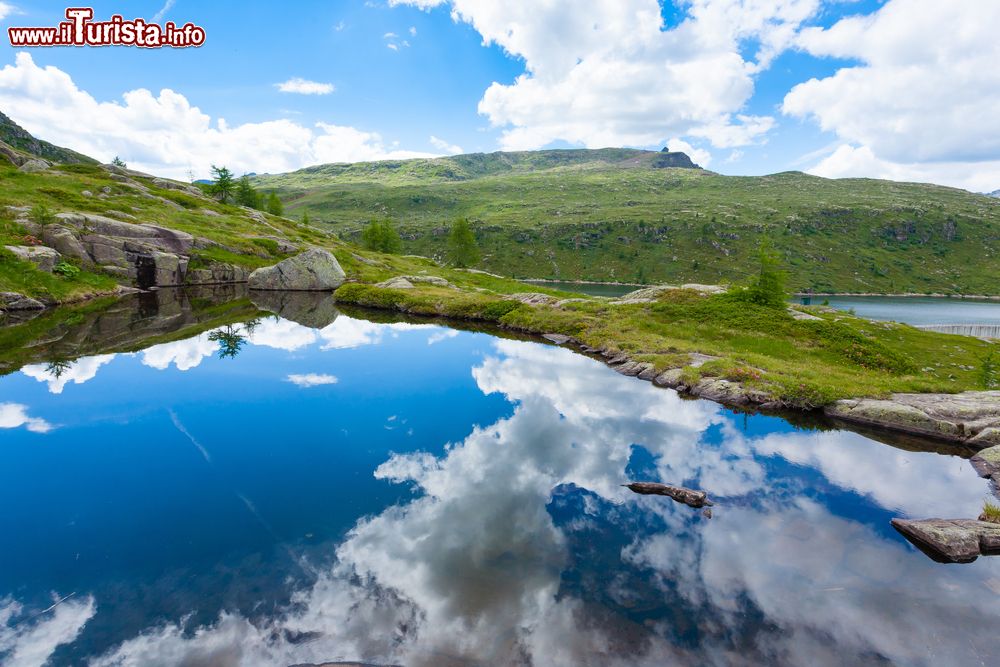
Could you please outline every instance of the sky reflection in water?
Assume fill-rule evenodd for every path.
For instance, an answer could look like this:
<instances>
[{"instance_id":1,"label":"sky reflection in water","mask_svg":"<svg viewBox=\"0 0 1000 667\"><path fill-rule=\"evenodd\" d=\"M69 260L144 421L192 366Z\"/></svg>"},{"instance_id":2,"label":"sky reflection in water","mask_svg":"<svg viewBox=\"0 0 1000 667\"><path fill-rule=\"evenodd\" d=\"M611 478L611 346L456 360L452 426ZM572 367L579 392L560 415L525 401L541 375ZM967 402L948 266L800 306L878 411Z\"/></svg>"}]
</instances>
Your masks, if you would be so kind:
<instances>
[{"instance_id":1,"label":"sky reflection in water","mask_svg":"<svg viewBox=\"0 0 1000 667\"><path fill-rule=\"evenodd\" d=\"M208 334L127 354L86 357L56 376L42 363L0 379L0 526L7 544L0 554L0 657L15 665L91 661L99 665L273 665L345 660L412 665L519 664L554 665L665 664L996 664L1000 659L1000 559L983 558L968 566L941 566L913 549L888 526L891 516L974 516L988 491L964 459L895 449L850 432L798 431L779 418L736 416L709 402L685 400L563 349L425 325L381 324L341 316L320 330L272 317L261 319L236 358L222 360ZM717 502L713 519L663 498L636 496L619 485L630 479L655 479L707 489Z\"/></svg>"}]
</instances>

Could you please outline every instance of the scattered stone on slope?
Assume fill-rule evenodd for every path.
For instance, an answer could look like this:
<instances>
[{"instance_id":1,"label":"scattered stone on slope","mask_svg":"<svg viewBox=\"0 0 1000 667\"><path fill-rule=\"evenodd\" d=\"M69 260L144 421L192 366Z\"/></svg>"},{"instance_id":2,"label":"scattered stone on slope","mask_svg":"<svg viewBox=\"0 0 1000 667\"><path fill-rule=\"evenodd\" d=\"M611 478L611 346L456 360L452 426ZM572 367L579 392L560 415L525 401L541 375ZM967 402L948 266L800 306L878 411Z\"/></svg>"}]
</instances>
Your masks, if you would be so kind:
<instances>
[{"instance_id":1,"label":"scattered stone on slope","mask_svg":"<svg viewBox=\"0 0 1000 667\"><path fill-rule=\"evenodd\" d=\"M167 189L179 191L197 197L202 198L206 197L203 191L196 186L161 178L153 178L151 184L156 187L163 189Z\"/></svg>"},{"instance_id":2,"label":"scattered stone on slope","mask_svg":"<svg viewBox=\"0 0 1000 667\"><path fill-rule=\"evenodd\" d=\"M415 287L413 283L404 276L397 276L376 284L375 287L397 289L412 289Z\"/></svg>"},{"instance_id":3,"label":"scattered stone on slope","mask_svg":"<svg viewBox=\"0 0 1000 667\"><path fill-rule=\"evenodd\" d=\"M974 561L978 556L1000 553L1000 524L975 520L947 519L909 520L894 518L891 522L892 526L911 542L932 558L940 562L965 563Z\"/></svg>"},{"instance_id":4,"label":"scattered stone on slope","mask_svg":"<svg viewBox=\"0 0 1000 667\"><path fill-rule=\"evenodd\" d=\"M908 433L985 446L991 443L992 438L1000 434L1000 391L966 392L957 394L895 394L889 399L853 399L837 401L824 409L827 415L836 419L890 428Z\"/></svg>"},{"instance_id":5,"label":"scattered stone on slope","mask_svg":"<svg viewBox=\"0 0 1000 667\"><path fill-rule=\"evenodd\" d=\"M820 321L823 319L807 312L805 312L789 306L787 310L793 319L803 321Z\"/></svg>"},{"instance_id":6,"label":"scattered stone on slope","mask_svg":"<svg viewBox=\"0 0 1000 667\"><path fill-rule=\"evenodd\" d=\"M6 249L16 255L19 259L33 263L41 271L51 273L61 258L60 253L52 248L45 246L13 246L7 245Z\"/></svg>"},{"instance_id":7,"label":"scattered stone on slope","mask_svg":"<svg viewBox=\"0 0 1000 667\"><path fill-rule=\"evenodd\" d=\"M504 298L508 300L513 300L530 305L550 305L556 303L558 299L550 295L541 293L524 292L507 295Z\"/></svg>"},{"instance_id":8,"label":"scattered stone on slope","mask_svg":"<svg viewBox=\"0 0 1000 667\"><path fill-rule=\"evenodd\" d=\"M662 495L667 496L678 502L685 504L693 508L700 508L714 505L707 497L707 492L694 490L683 487L651 482L635 482L624 485L636 494L649 495Z\"/></svg>"},{"instance_id":9,"label":"scattered stone on slope","mask_svg":"<svg viewBox=\"0 0 1000 667\"><path fill-rule=\"evenodd\" d=\"M333 254L322 248L312 248L294 257L282 261L272 266L258 269L251 273L248 280L250 289L273 290L333 291L345 282L346 275Z\"/></svg>"}]
</instances>

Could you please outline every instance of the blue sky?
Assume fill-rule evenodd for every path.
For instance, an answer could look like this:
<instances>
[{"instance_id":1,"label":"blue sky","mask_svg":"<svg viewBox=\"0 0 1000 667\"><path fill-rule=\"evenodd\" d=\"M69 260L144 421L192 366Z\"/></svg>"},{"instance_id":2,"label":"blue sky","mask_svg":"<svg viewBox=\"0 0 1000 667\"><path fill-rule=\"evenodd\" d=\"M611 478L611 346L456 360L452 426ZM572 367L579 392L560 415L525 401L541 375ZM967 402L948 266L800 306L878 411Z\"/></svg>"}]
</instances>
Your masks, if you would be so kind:
<instances>
[{"instance_id":1,"label":"blue sky","mask_svg":"<svg viewBox=\"0 0 1000 667\"><path fill-rule=\"evenodd\" d=\"M997 46L988 26L997 14L993 0L969 0L944 10L929 0L676 0L512 1L497 3L469 0L355 0L241 4L154 0L93 4L97 20L118 12L125 16L195 23L207 29L207 44L197 49L77 48L13 49L4 37L0 51L0 108L34 133L107 160L116 153L138 166L172 176L204 176L212 157L232 163L239 171L282 171L318 162L525 148L621 145L658 148L666 144L685 150L717 172L758 175L796 168L828 176L863 175L938 182L982 190L1000 188L1000 142L978 140L969 128L995 112L1000 86L985 70L995 69ZM54 25L63 18L65 4L32 0L0 0L0 26ZM283 93L276 85L296 78L327 85L327 94ZM953 89L947 99L961 98L967 114L940 114L942 84ZM893 89L893 83L915 68L929 90ZM932 57L928 57L927 30L940 28ZM128 101L124 93L149 90L148 99ZM995 138L994 119L978 130ZM956 70L974 74L955 82ZM938 112L920 107L935 102Z\"/></svg>"}]
</instances>

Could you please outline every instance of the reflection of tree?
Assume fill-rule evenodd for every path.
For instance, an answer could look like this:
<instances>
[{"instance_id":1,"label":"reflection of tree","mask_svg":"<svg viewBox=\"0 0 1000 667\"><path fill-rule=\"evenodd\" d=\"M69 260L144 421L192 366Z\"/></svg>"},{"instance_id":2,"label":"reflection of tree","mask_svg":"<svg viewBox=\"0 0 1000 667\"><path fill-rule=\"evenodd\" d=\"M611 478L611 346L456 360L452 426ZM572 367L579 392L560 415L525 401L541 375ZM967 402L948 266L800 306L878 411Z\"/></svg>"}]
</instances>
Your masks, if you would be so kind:
<instances>
[{"instance_id":1,"label":"reflection of tree","mask_svg":"<svg viewBox=\"0 0 1000 667\"><path fill-rule=\"evenodd\" d=\"M46 365L46 372L55 379L58 379L73 366L73 362L66 360L53 360Z\"/></svg>"},{"instance_id":2,"label":"reflection of tree","mask_svg":"<svg viewBox=\"0 0 1000 667\"><path fill-rule=\"evenodd\" d=\"M208 338L211 342L219 342L219 357L223 359L228 358L235 358L240 352L247 339L254 331L260 323L260 319L256 318L242 324L230 324L220 329L210 332Z\"/></svg>"}]
</instances>

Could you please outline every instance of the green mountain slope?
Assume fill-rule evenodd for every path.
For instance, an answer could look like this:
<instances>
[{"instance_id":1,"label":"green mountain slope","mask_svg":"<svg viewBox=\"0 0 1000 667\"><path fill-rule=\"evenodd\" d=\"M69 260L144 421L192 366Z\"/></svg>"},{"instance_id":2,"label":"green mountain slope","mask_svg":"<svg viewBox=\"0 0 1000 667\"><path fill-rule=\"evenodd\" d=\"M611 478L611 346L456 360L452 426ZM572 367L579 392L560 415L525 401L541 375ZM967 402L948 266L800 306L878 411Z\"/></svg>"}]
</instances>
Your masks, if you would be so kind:
<instances>
[{"instance_id":1,"label":"green mountain slope","mask_svg":"<svg viewBox=\"0 0 1000 667\"><path fill-rule=\"evenodd\" d=\"M519 277L657 282L719 282L740 280L752 271L760 241L767 239L784 255L795 289L844 292L1000 294L1000 201L953 188L867 179L829 180L794 172L758 177L723 176L697 168L675 168L664 153L623 149L604 149L461 155L446 158L317 166L283 175L257 177L258 186L279 192L290 216L308 212L311 221L331 228L347 240L357 240L365 224L374 217L394 218L404 241L404 252L442 257L447 226L457 217L470 217L483 253L482 269Z\"/></svg>"},{"instance_id":2,"label":"green mountain slope","mask_svg":"<svg viewBox=\"0 0 1000 667\"><path fill-rule=\"evenodd\" d=\"M45 141L37 139L0 111L0 141L7 144L17 150L49 161L67 164L96 164L97 160L68 149L57 146Z\"/></svg>"}]
</instances>

